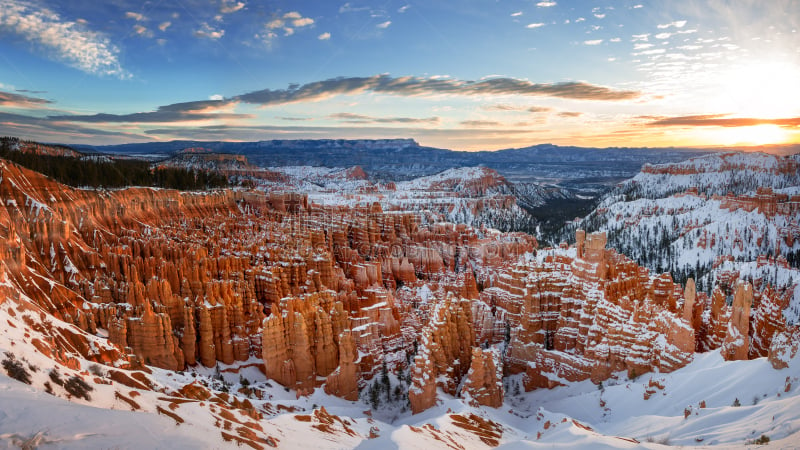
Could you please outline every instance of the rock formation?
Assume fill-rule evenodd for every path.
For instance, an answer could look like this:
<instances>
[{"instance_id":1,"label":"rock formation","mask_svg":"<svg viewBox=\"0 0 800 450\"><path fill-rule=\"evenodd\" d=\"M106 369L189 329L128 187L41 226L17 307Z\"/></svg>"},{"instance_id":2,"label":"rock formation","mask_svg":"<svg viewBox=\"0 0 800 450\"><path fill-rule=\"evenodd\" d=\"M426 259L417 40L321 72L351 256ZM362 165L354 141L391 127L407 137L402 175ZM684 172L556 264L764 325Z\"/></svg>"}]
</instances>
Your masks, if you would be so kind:
<instances>
[{"instance_id":1,"label":"rock formation","mask_svg":"<svg viewBox=\"0 0 800 450\"><path fill-rule=\"evenodd\" d=\"M741 282L737 284L733 302L731 316L728 323L727 332L720 351L723 356L726 360L742 360L747 359L750 345L749 328L751 306L753 298L753 291L751 285Z\"/></svg>"},{"instance_id":2,"label":"rock formation","mask_svg":"<svg viewBox=\"0 0 800 450\"><path fill-rule=\"evenodd\" d=\"M566 381L602 381L621 369L633 374L675 370L690 361L695 350L720 349L728 359L767 356L778 362L791 334L781 314L788 300L784 292L738 285L732 307L726 306L724 289L718 286L710 297L697 292L692 281L682 288L667 274L655 275L607 247L605 234L576 233L577 246L536 252L537 241L529 235L449 223L426 223L418 213L384 211L379 203L352 207L314 205L303 194L231 190L194 193L138 188L110 191L73 190L10 163L0 162L0 276L0 303L10 298L66 326L39 325L48 337L35 343L65 365L75 365L75 356L120 367L140 367L143 363L175 371L197 363L208 367L261 357L267 378L302 393L324 385L326 392L351 400L383 369L411 378L407 396L415 414L435 404L437 388L480 405L497 406L503 403L502 375L523 374L525 389L555 386ZM487 178L476 184L448 184L448 188L483 194L499 187Z\"/></svg>"},{"instance_id":3,"label":"rock formation","mask_svg":"<svg viewBox=\"0 0 800 450\"><path fill-rule=\"evenodd\" d=\"M503 375L502 362L499 352L494 350L483 350L479 347L473 347L470 369L464 379L461 395L473 406L483 405L496 408L502 406L504 395L502 379Z\"/></svg>"}]
</instances>

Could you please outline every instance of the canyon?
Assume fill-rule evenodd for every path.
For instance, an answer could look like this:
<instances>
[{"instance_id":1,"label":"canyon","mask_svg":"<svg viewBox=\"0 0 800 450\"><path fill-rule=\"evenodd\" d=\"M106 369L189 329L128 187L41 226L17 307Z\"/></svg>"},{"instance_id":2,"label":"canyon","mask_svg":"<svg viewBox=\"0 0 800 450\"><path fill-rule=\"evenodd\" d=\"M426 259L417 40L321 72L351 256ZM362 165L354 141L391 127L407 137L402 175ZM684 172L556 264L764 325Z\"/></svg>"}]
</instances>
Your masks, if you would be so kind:
<instances>
[{"instance_id":1,"label":"canyon","mask_svg":"<svg viewBox=\"0 0 800 450\"><path fill-rule=\"evenodd\" d=\"M458 398L473 408L499 409L512 396L508 382L519 383L525 392L589 383L614 383L623 372L630 379L668 374L691 365L699 354L714 353L731 362L767 358L776 370L790 366L797 349L798 326L789 312L799 304L794 288L730 271L728 277L705 278L706 289L698 289L692 277L678 284L669 273L654 273L609 246L607 232L574 231L574 244L542 249L531 234L502 231L447 215L456 204L495 210L514 206L477 200L487 196L503 199L505 185L497 173L485 168L464 169L390 187L400 196L419 191L419 211L369 191L357 171L344 174L352 201L324 201L332 192L263 188L291 180L291 172L263 178L261 187L192 192L145 188L91 190L70 188L9 162L0 162L0 306L7 321L4 351L25 348L38 355L39 363L104 385L133 387L149 393L154 410L175 411L183 401L208 401L247 416L283 420L267 397L277 394L239 384L240 398L185 378L175 385L157 381L156 374L225 372L280 385L298 399L323 393L350 402L375 401L404 414L420 415ZM708 199L726 210L757 212L773 218L794 217L796 195L764 189L754 194ZM311 416L292 414L298 421L338 428L343 435L357 436L345 420L315 407ZM278 434L250 426L237 437L262 447ZM243 165L247 160L224 158L227 169L247 176L264 171ZM673 198L702 200L697 188ZM781 245L793 248L797 241L791 230ZM203 413L223 418L215 407ZM468 415L453 419L457 423L473 420ZM8 327L26 330L18 338ZM433 191L447 200L441 208ZM610 212L619 206L609 203L601 206ZM182 156L197 161L197 151Z\"/></svg>"}]
</instances>

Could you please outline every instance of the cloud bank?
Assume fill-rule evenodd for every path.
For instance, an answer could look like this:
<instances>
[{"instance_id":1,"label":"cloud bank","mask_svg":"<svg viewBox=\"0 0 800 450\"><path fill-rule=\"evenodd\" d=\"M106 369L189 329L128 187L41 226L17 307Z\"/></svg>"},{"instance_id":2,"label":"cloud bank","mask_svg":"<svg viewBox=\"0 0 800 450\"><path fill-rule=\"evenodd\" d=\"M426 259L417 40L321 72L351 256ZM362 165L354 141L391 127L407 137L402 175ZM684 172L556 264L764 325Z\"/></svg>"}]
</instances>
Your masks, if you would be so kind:
<instances>
[{"instance_id":1,"label":"cloud bank","mask_svg":"<svg viewBox=\"0 0 800 450\"><path fill-rule=\"evenodd\" d=\"M337 95L356 94L371 92L382 94L413 97L443 95L465 96L500 95L545 96L581 100L612 101L621 101L635 99L641 95L638 91L619 90L583 82L537 83L514 78L494 78L472 81L449 78L393 77L386 75L376 75L369 77L342 77L293 86L286 89L265 89L240 95L231 99L246 103L262 105L274 105L322 100Z\"/></svg>"}]
</instances>

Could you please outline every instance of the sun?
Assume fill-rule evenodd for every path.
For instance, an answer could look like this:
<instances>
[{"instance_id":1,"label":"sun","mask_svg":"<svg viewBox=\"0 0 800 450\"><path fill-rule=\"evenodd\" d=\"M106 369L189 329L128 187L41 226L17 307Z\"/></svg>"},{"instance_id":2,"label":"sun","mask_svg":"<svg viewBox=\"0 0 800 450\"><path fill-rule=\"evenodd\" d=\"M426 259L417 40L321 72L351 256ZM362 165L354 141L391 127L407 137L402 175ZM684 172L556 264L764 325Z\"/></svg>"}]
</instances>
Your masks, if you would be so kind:
<instances>
[{"instance_id":1,"label":"sun","mask_svg":"<svg viewBox=\"0 0 800 450\"><path fill-rule=\"evenodd\" d=\"M792 137L789 131L781 127L774 125L758 125L754 126L734 127L716 127L700 130L696 130L694 133L699 140L703 142L713 142L720 145L727 146L754 146L785 143L791 141Z\"/></svg>"},{"instance_id":2,"label":"sun","mask_svg":"<svg viewBox=\"0 0 800 450\"><path fill-rule=\"evenodd\" d=\"M721 96L720 100L725 111L739 117L762 118L797 117L800 113L800 66L788 59L782 60L757 60L734 65L722 73L720 78Z\"/></svg>"}]
</instances>

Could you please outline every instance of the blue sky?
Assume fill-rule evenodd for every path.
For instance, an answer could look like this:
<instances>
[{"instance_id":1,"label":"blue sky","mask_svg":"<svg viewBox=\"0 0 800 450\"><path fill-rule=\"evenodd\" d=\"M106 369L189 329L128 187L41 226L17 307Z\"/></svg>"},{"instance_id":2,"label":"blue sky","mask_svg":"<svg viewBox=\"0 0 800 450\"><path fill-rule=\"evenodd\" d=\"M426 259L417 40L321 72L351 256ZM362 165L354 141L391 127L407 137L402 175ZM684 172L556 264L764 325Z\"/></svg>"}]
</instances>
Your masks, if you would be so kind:
<instances>
[{"instance_id":1,"label":"blue sky","mask_svg":"<svg viewBox=\"0 0 800 450\"><path fill-rule=\"evenodd\" d=\"M427 145L466 150L507 148L546 142L593 146L727 145L800 142L800 1L535 1L529 0L391 1L316 1L178 0L169 2L0 0L0 133L51 142L97 144L179 139L230 140L411 137Z\"/></svg>"}]
</instances>

